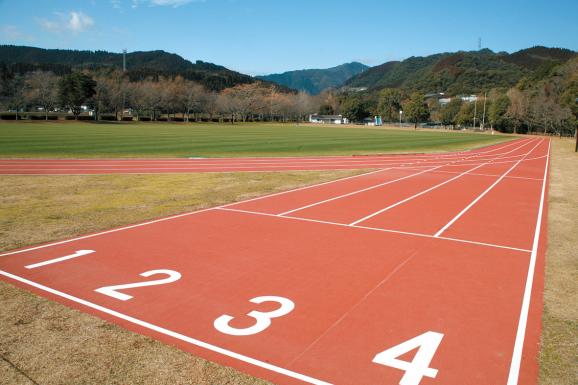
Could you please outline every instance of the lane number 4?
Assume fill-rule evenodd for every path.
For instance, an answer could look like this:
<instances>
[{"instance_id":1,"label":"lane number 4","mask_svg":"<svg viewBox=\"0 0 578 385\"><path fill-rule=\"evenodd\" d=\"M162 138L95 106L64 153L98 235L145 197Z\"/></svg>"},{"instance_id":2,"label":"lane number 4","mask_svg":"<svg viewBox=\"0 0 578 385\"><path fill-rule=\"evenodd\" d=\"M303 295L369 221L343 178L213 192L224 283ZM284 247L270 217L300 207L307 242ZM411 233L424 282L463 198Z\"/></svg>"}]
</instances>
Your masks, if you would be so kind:
<instances>
[{"instance_id":1,"label":"lane number 4","mask_svg":"<svg viewBox=\"0 0 578 385\"><path fill-rule=\"evenodd\" d=\"M439 370L429 367L429 366L444 335L437 332L429 331L379 353L373 358L373 362L405 371L399 383L401 385L418 385L423 377L435 378ZM400 360L398 357L415 349L418 349L412 361L411 362Z\"/></svg>"}]
</instances>

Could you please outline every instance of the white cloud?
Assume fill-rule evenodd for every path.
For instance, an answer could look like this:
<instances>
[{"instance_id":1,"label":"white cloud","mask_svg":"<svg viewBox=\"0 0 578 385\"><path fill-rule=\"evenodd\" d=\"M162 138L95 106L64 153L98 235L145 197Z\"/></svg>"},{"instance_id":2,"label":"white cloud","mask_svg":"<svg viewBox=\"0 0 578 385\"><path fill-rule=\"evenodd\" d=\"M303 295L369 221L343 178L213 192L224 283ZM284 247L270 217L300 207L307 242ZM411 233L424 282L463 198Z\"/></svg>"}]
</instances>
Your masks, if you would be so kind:
<instances>
[{"instance_id":1,"label":"white cloud","mask_svg":"<svg viewBox=\"0 0 578 385\"><path fill-rule=\"evenodd\" d=\"M90 17L81 12L75 12L70 12L70 17L68 23L68 29L74 32L81 32L89 29L94 26L94 20Z\"/></svg>"},{"instance_id":2,"label":"white cloud","mask_svg":"<svg viewBox=\"0 0 578 385\"><path fill-rule=\"evenodd\" d=\"M83 32L92 28L95 24L94 20L89 16L79 11L71 11L67 13L55 13L56 17L56 20L38 19L40 26L46 30L52 32L58 32L69 31L75 33Z\"/></svg>"}]
</instances>

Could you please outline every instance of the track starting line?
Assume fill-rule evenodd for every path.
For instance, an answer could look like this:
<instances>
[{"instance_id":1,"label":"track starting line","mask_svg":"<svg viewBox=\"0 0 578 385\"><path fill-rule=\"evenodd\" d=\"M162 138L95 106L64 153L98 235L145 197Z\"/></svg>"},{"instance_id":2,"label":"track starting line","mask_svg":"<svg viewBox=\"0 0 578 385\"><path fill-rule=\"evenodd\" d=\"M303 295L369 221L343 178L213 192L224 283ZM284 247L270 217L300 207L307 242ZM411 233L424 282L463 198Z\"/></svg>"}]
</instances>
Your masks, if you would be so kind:
<instances>
[{"instance_id":1,"label":"track starting line","mask_svg":"<svg viewBox=\"0 0 578 385\"><path fill-rule=\"evenodd\" d=\"M408 155L382 159L377 171L214 208L179 215L53 243L0 254L0 275L7 281L216 362L234 367L277 384L536 384L544 262L547 190L550 143L545 139L524 139L467 152L422 156Z\"/></svg>"}]
</instances>

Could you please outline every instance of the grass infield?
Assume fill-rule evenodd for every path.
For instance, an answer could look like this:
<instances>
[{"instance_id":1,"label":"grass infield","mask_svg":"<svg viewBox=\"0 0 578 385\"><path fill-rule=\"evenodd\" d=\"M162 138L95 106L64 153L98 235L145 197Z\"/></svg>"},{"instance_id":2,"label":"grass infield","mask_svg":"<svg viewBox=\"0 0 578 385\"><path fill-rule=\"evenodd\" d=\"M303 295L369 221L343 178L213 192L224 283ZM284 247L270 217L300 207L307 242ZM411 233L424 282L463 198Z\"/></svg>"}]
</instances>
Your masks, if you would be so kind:
<instances>
[{"instance_id":1,"label":"grass infield","mask_svg":"<svg viewBox=\"0 0 578 385\"><path fill-rule=\"evenodd\" d=\"M373 154L391 152L425 152L458 150L487 145L510 139L506 136L444 131L357 127L353 126L344 127L334 126L253 123L237 124L196 123L190 124L121 123L37 122L1 122L0 127L0 157L67 157L71 158L142 157L180 157L283 156Z\"/></svg>"}]
</instances>

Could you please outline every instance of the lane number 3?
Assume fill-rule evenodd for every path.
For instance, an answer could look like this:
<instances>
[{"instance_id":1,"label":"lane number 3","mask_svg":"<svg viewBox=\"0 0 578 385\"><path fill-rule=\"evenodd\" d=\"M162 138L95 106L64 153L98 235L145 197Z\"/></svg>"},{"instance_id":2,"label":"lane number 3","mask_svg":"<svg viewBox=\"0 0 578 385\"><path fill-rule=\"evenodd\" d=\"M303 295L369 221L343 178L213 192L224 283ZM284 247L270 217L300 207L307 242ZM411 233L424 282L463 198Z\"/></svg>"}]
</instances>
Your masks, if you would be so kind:
<instances>
[{"instance_id":1,"label":"lane number 3","mask_svg":"<svg viewBox=\"0 0 578 385\"><path fill-rule=\"evenodd\" d=\"M268 328L272 323L271 319L286 315L292 311L295 307L294 302L284 297L274 296L261 296L250 299L250 302L258 304L266 302L276 302L281 306L277 309L269 312L252 311L246 314L248 316L255 319L255 324L246 328L236 328L229 325L229 324L235 317L226 314L219 317L214 321L214 327L221 333L237 336L244 336L253 335L261 332Z\"/></svg>"},{"instance_id":2,"label":"lane number 3","mask_svg":"<svg viewBox=\"0 0 578 385\"><path fill-rule=\"evenodd\" d=\"M181 277L181 273L172 270L160 269L143 272L140 275L144 277L148 277L161 274L168 275L168 277L159 279L125 284L103 287L93 290L95 291L108 296L124 301L131 299L134 296L119 292L119 290L150 286L160 285L178 281Z\"/></svg>"},{"instance_id":3,"label":"lane number 3","mask_svg":"<svg viewBox=\"0 0 578 385\"><path fill-rule=\"evenodd\" d=\"M429 366L444 335L437 332L429 331L379 353L374 357L373 362L379 364L399 369L406 372L399 383L401 385L418 385L424 376L434 378L437 376L438 370L430 367ZM419 348L411 362L400 360L398 357L417 348Z\"/></svg>"}]
</instances>

